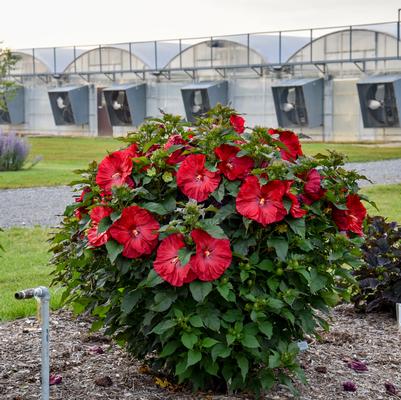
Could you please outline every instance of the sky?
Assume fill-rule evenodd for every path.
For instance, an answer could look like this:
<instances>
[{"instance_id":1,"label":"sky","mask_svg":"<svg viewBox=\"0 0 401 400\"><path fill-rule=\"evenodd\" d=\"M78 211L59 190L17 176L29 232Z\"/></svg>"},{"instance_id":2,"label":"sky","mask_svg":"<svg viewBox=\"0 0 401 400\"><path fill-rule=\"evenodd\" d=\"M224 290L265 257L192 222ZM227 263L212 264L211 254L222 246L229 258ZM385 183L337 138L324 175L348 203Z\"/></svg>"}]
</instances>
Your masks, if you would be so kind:
<instances>
[{"instance_id":1,"label":"sky","mask_svg":"<svg viewBox=\"0 0 401 400\"><path fill-rule=\"evenodd\" d=\"M103 44L179 38L183 37L214 36L239 33L295 29L392 21L397 20L397 11L401 4L399 0L225 0L44 0L5 0L2 4L2 20L0 26L0 39L2 46L14 49L38 47L91 44Z\"/></svg>"}]
</instances>

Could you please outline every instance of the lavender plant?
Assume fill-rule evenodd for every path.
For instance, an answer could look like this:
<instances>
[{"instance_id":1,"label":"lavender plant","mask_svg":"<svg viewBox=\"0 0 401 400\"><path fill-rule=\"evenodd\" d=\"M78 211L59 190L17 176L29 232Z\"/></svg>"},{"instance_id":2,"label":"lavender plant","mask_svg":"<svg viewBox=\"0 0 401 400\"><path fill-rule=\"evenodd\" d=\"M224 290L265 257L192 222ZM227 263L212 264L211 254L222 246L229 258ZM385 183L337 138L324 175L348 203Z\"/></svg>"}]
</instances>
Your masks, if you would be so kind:
<instances>
[{"instance_id":1,"label":"lavender plant","mask_svg":"<svg viewBox=\"0 0 401 400\"><path fill-rule=\"evenodd\" d=\"M22 169L23 166L28 156L30 150L30 146L26 140L17 136L14 131L7 135L3 134L0 130L0 171L14 171Z\"/></svg>"}]
</instances>

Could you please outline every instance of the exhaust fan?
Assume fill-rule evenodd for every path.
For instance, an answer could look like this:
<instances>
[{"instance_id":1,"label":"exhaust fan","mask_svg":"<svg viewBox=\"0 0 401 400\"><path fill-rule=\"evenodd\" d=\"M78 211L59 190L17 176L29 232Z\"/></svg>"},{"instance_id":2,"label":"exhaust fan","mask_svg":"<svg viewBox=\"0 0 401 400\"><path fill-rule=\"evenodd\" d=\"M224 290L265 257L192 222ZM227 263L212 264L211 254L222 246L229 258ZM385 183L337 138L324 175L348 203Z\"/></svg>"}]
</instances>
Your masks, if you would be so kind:
<instances>
[{"instance_id":1,"label":"exhaust fan","mask_svg":"<svg viewBox=\"0 0 401 400\"><path fill-rule=\"evenodd\" d=\"M127 84L125 85L116 85L102 90L104 94L110 121L112 126L137 126L142 123L146 115L146 84Z\"/></svg>"},{"instance_id":2,"label":"exhaust fan","mask_svg":"<svg viewBox=\"0 0 401 400\"><path fill-rule=\"evenodd\" d=\"M87 86L71 86L69 87L59 87L49 90L48 93L53 114L56 125L78 125L87 124L89 121L89 92Z\"/></svg>"},{"instance_id":3,"label":"exhaust fan","mask_svg":"<svg viewBox=\"0 0 401 400\"><path fill-rule=\"evenodd\" d=\"M17 86L19 87L8 89L10 88L0 88L0 95L2 99L0 111L0 124L21 124L25 122L24 101L24 88L21 86Z\"/></svg>"},{"instance_id":4,"label":"exhaust fan","mask_svg":"<svg viewBox=\"0 0 401 400\"><path fill-rule=\"evenodd\" d=\"M228 90L228 83L225 81L220 81L216 82L203 82L191 84L181 88L181 92L186 113L187 121L194 122L196 118L201 116L219 103L223 104L227 104Z\"/></svg>"},{"instance_id":5,"label":"exhaust fan","mask_svg":"<svg viewBox=\"0 0 401 400\"><path fill-rule=\"evenodd\" d=\"M284 127L316 127L323 124L323 79L296 79L283 81L272 87L274 102L279 126Z\"/></svg>"},{"instance_id":6,"label":"exhaust fan","mask_svg":"<svg viewBox=\"0 0 401 400\"><path fill-rule=\"evenodd\" d=\"M362 80L357 83L358 91L363 122L365 128L386 127L400 127L399 116L401 101L401 75L391 76L376 76L367 78Z\"/></svg>"}]
</instances>

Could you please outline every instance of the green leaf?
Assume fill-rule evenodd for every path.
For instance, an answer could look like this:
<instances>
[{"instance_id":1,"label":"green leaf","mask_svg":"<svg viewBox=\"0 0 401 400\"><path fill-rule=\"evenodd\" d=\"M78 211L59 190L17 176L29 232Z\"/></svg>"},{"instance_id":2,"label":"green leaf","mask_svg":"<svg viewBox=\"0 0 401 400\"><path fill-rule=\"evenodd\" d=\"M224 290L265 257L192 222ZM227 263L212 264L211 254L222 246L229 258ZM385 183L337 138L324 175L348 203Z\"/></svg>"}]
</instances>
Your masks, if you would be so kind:
<instances>
[{"instance_id":1,"label":"green leaf","mask_svg":"<svg viewBox=\"0 0 401 400\"><path fill-rule=\"evenodd\" d=\"M209 348L213 346L218 343L219 343L219 341L215 339L208 337L207 337L202 340L202 346L206 348Z\"/></svg>"},{"instance_id":2,"label":"green leaf","mask_svg":"<svg viewBox=\"0 0 401 400\"><path fill-rule=\"evenodd\" d=\"M225 191L224 184L220 184L216 190L211 194L216 200L217 202L221 203L224 197L225 193Z\"/></svg>"},{"instance_id":3,"label":"green leaf","mask_svg":"<svg viewBox=\"0 0 401 400\"><path fill-rule=\"evenodd\" d=\"M198 336L193 333L184 332L182 336L181 335L181 340L185 347L189 349L192 349L194 345L198 342Z\"/></svg>"},{"instance_id":4,"label":"green leaf","mask_svg":"<svg viewBox=\"0 0 401 400\"><path fill-rule=\"evenodd\" d=\"M162 202L163 207L169 212L174 211L176 208L176 201L175 197L171 196L167 198Z\"/></svg>"},{"instance_id":5,"label":"green leaf","mask_svg":"<svg viewBox=\"0 0 401 400\"><path fill-rule=\"evenodd\" d=\"M170 320L161 321L160 323L155 326L151 332L156 334L159 335L163 334L164 332L173 327L176 326L176 321L170 319Z\"/></svg>"},{"instance_id":6,"label":"green leaf","mask_svg":"<svg viewBox=\"0 0 401 400\"><path fill-rule=\"evenodd\" d=\"M280 260L285 261L288 251L288 242L285 238L279 237L281 238L276 238L268 239L267 241L267 245L274 248L276 252L277 256Z\"/></svg>"},{"instance_id":7,"label":"green leaf","mask_svg":"<svg viewBox=\"0 0 401 400\"><path fill-rule=\"evenodd\" d=\"M199 328L204 326L203 322L199 315L192 315L194 316L190 317L189 321L192 326L195 327Z\"/></svg>"},{"instance_id":8,"label":"green leaf","mask_svg":"<svg viewBox=\"0 0 401 400\"><path fill-rule=\"evenodd\" d=\"M220 223L221 222L234 213L235 213L235 204L231 203L228 204L222 207L217 211L212 219L214 220L216 224Z\"/></svg>"},{"instance_id":9,"label":"green leaf","mask_svg":"<svg viewBox=\"0 0 401 400\"><path fill-rule=\"evenodd\" d=\"M161 357L165 357L169 356L174 353L177 348L179 347L180 343L181 342L176 341L173 341L169 342L163 347L162 352L158 355Z\"/></svg>"},{"instance_id":10,"label":"green leaf","mask_svg":"<svg viewBox=\"0 0 401 400\"><path fill-rule=\"evenodd\" d=\"M115 211L111 213L110 217L113 222L117 220L121 217L121 212L120 212Z\"/></svg>"},{"instance_id":11,"label":"green leaf","mask_svg":"<svg viewBox=\"0 0 401 400\"><path fill-rule=\"evenodd\" d=\"M196 350L191 350L188 352L187 367L188 367L193 365L197 363L202 359L202 355L200 351Z\"/></svg>"},{"instance_id":12,"label":"green leaf","mask_svg":"<svg viewBox=\"0 0 401 400\"><path fill-rule=\"evenodd\" d=\"M141 288L146 287L151 288L156 286L164 282L164 280L158 275L154 269L151 269L149 272L148 276L145 279L139 283L138 288Z\"/></svg>"},{"instance_id":13,"label":"green leaf","mask_svg":"<svg viewBox=\"0 0 401 400\"><path fill-rule=\"evenodd\" d=\"M108 257L111 263L115 263L114 262L118 256L118 255L122 253L124 246L116 241L112 239L110 239L106 244L106 248L108 253Z\"/></svg>"},{"instance_id":14,"label":"green leaf","mask_svg":"<svg viewBox=\"0 0 401 400\"><path fill-rule=\"evenodd\" d=\"M190 283L190 289L192 296L194 300L200 303L204 301L204 300L211 291L213 287L213 285L209 282L205 282L195 281Z\"/></svg>"},{"instance_id":15,"label":"green leaf","mask_svg":"<svg viewBox=\"0 0 401 400\"><path fill-rule=\"evenodd\" d=\"M143 294L139 291L135 290L132 291L125 294L122 301L121 308L122 312L126 314L130 313L135 306L138 302L142 295Z\"/></svg>"},{"instance_id":16,"label":"green leaf","mask_svg":"<svg viewBox=\"0 0 401 400\"><path fill-rule=\"evenodd\" d=\"M273 272L274 270L274 266L273 261L268 259L264 259L257 265L257 269L258 268L264 271Z\"/></svg>"},{"instance_id":17,"label":"green leaf","mask_svg":"<svg viewBox=\"0 0 401 400\"><path fill-rule=\"evenodd\" d=\"M227 284L221 284L216 287L221 296L226 300L230 302L234 302L236 301L236 297L234 292L231 290L232 286L230 283L225 283Z\"/></svg>"},{"instance_id":18,"label":"green leaf","mask_svg":"<svg viewBox=\"0 0 401 400\"><path fill-rule=\"evenodd\" d=\"M273 354L269 356L269 364L268 362L269 368L271 368L272 369L280 367L281 363L281 358L279 353L275 351L273 351Z\"/></svg>"},{"instance_id":19,"label":"green leaf","mask_svg":"<svg viewBox=\"0 0 401 400\"><path fill-rule=\"evenodd\" d=\"M305 238L306 229L305 218L299 218L295 219L287 220L287 222L290 227L293 231L293 232L303 238Z\"/></svg>"},{"instance_id":20,"label":"green leaf","mask_svg":"<svg viewBox=\"0 0 401 400\"><path fill-rule=\"evenodd\" d=\"M260 379L262 386L263 389L267 391L271 389L273 386L275 381L274 372L268 369L265 369L260 372Z\"/></svg>"},{"instance_id":21,"label":"green leaf","mask_svg":"<svg viewBox=\"0 0 401 400\"><path fill-rule=\"evenodd\" d=\"M231 181L225 180L225 186L230 195L236 198L239 191L240 182L236 181Z\"/></svg>"},{"instance_id":22,"label":"green leaf","mask_svg":"<svg viewBox=\"0 0 401 400\"><path fill-rule=\"evenodd\" d=\"M256 337L248 334L245 334L241 340L241 344L245 347L250 348L258 348L260 345Z\"/></svg>"},{"instance_id":23,"label":"green leaf","mask_svg":"<svg viewBox=\"0 0 401 400\"><path fill-rule=\"evenodd\" d=\"M261 332L270 340L273 334L273 326L271 322L269 321L261 321L259 322L258 323L258 327Z\"/></svg>"},{"instance_id":24,"label":"green leaf","mask_svg":"<svg viewBox=\"0 0 401 400\"><path fill-rule=\"evenodd\" d=\"M238 365L240 368L242 376L244 383L249 370L249 362L247 358L242 354L238 354L236 357Z\"/></svg>"},{"instance_id":25,"label":"green leaf","mask_svg":"<svg viewBox=\"0 0 401 400\"><path fill-rule=\"evenodd\" d=\"M109 216L108 216L104 218L99 222L97 231L99 234L105 232L109 229L113 222Z\"/></svg>"},{"instance_id":26,"label":"green leaf","mask_svg":"<svg viewBox=\"0 0 401 400\"><path fill-rule=\"evenodd\" d=\"M173 292L167 291L169 292L163 291L165 292L160 292L156 294L154 300L154 304L149 308L153 311L158 312L163 312L169 309L172 304L176 299L177 298L177 294Z\"/></svg>"},{"instance_id":27,"label":"green leaf","mask_svg":"<svg viewBox=\"0 0 401 400\"><path fill-rule=\"evenodd\" d=\"M213 219L207 219L200 221L197 225L198 228L202 229L208 233L208 234L214 238L219 239L227 239L227 237L225 233L221 227L217 225Z\"/></svg>"},{"instance_id":28,"label":"green leaf","mask_svg":"<svg viewBox=\"0 0 401 400\"><path fill-rule=\"evenodd\" d=\"M218 343L212 349L211 354L213 361L217 361L216 360L218 357L223 358L227 358L231 353L231 349L224 344Z\"/></svg>"},{"instance_id":29,"label":"green leaf","mask_svg":"<svg viewBox=\"0 0 401 400\"><path fill-rule=\"evenodd\" d=\"M256 240L254 237L250 237L252 238L238 240L236 241L235 242L233 246L234 252L243 255L247 255L249 250L249 247L257 245L256 244Z\"/></svg>"},{"instance_id":30,"label":"green leaf","mask_svg":"<svg viewBox=\"0 0 401 400\"><path fill-rule=\"evenodd\" d=\"M151 212L160 215L165 215L169 213L169 211L164 208L160 203L152 202L148 202L140 204L141 206L142 207Z\"/></svg>"},{"instance_id":31,"label":"green leaf","mask_svg":"<svg viewBox=\"0 0 401 400\"><path fill-rule=\"evenodd\" d=\"M327 282L327 277L319 274L313 267L310 272L310 288L312 293L316 293L320 289L324 288Z\"/></svg>"},{"instance_id":32,"label":"green leaf","mask_svg":"<svg viewBox=\"0 0 401 400\"><path fill-rule=\"evenodd\" d=\"M194 251L187 248L187 247L183 247L179 249L178 254L178 258L181 264L181 267L183 267L188 264L192 255L194 254Z\"/></svg>"}]
</instances>

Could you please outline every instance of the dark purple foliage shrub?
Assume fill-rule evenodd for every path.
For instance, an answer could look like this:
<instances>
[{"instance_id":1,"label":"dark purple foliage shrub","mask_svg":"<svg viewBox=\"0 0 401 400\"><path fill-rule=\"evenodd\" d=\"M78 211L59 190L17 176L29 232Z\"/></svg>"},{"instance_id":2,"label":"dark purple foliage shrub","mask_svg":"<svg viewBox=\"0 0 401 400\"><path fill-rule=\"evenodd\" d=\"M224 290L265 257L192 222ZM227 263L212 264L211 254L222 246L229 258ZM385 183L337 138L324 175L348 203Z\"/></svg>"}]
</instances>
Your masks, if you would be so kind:
<instances>
[{"instance_id":1,"label":"dark purple foliage shrub","mask_svg":"<svg viewBox=\"0 0 401 400\"><path fill-rule=\"evenodd\" d=\"M23 166L28 156L30 149L30 147L26 140L17 136L14 132L7 135L4 135L0 130L0 171L13 171L20 170Z\"/></svg>"},{"instance_id":2,"label":"dark purple foliage shrub","mask_svg":"<svg viewBox=\"0 0 401 400\"><path fill-rule=\"evenodd\" d=\"M363 257L364 263L353 273L359 284L359 291L352 299L357 310L367 312L386 310L394 311L395 304L401 302L401 226L394 222L387 222L382 216L368 217L365 232L365 242L362 247Z\"/></svg>"}]
</instances>

